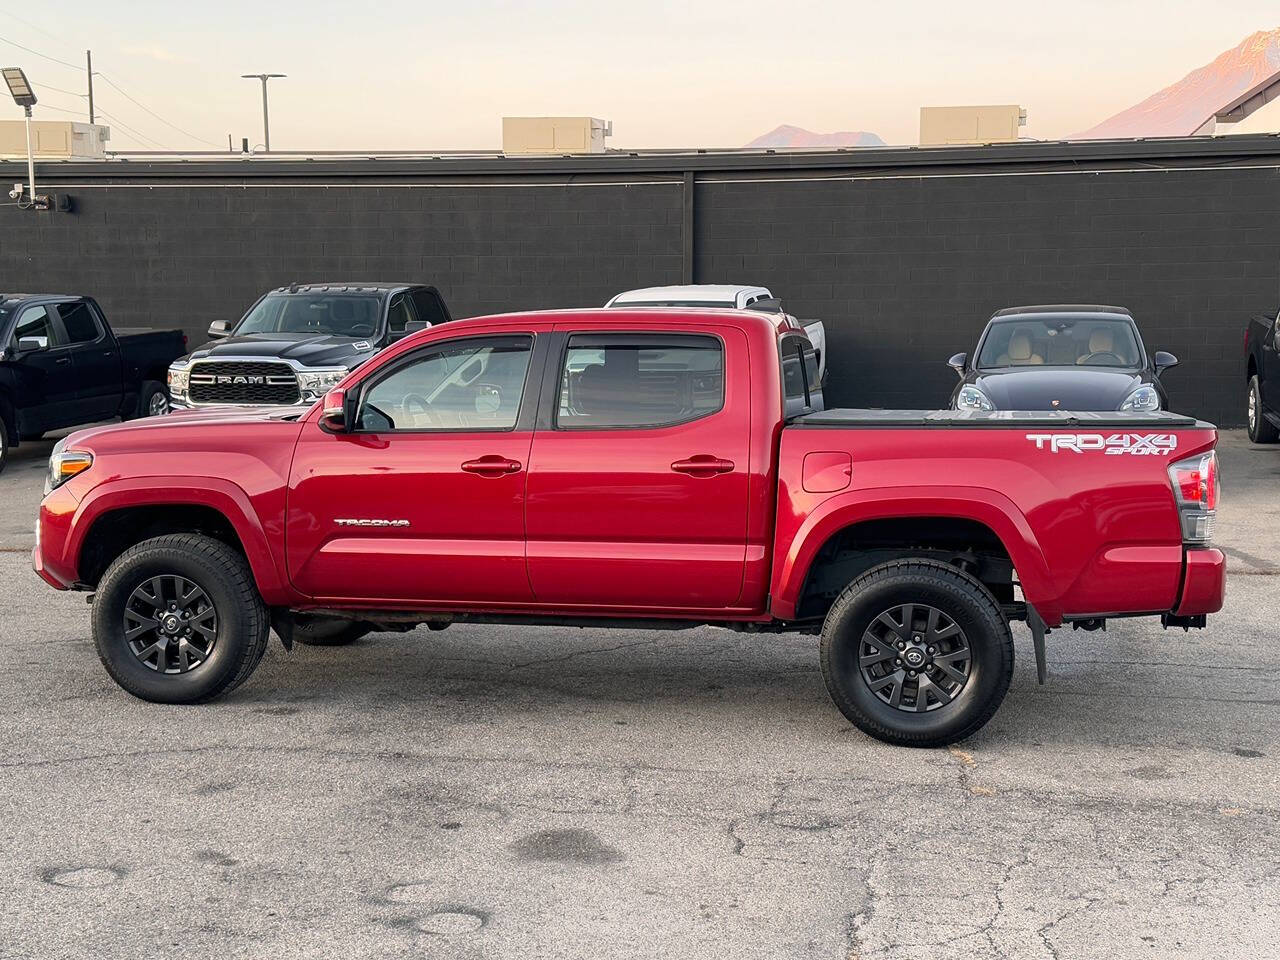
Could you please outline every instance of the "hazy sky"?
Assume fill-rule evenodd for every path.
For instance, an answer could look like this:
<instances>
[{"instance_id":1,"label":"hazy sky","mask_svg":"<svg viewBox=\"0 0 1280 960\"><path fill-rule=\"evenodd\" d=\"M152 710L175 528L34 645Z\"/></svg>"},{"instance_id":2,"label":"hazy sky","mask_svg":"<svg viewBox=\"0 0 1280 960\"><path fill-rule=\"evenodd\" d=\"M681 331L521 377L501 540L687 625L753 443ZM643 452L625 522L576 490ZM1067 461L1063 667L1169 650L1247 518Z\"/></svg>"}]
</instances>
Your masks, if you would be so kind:
<instances>
[{"instance_id":1,"label":"hazy sky","mask_svg":"<svg viewBox=\"0 0 1280 960\"><path fill-rule=\"evenodd\" d=\"M1029 109L1028 136L1048 139L1079 131L1140 100L1280 18L1275 1L1075 0L1066 3L848 2L788 0L654 0L621 4L602 0L462 0L452 3L309 0L224 0L216 4L145 0L54 0L22 5L0 0L0 36L57 59L82 64L85 48L93 48L95 67L169 124L157 119L101 80L95 86L96 101L113 116L113 145L119 149L147 146L119 123L171 149L202 146L170 125L221 147L229 134L261 140L260 87L238 75L249 72L287 73L271 90L272 144L275 149L497 148L502 115L592 115L614 121L614 147L738 146L783 122L817 131L868 130L893 143L916 143L920 105L1017 102ZM0 61L25 67L45 107L83 111L83 99L51 90L83 91L84 74L0 42ZM1236 130L1280 130L1280 104L1272 104ZM0 118L21 118L21 110L5 100ZM71 115L47 109L43 119L68 119Z\"/></svg>"}]
</instances>

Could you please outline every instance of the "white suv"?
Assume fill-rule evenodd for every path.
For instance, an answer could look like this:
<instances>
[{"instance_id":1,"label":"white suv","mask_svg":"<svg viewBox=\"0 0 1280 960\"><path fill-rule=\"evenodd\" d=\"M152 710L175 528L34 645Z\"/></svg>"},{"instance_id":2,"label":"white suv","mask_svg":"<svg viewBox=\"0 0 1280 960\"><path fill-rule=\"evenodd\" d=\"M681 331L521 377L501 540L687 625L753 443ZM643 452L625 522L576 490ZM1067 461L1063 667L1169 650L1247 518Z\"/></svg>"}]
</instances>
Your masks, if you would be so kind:
<instances>
[{"instance_id":1,"label":"white suv","mask_svg":"<svg viewBox=\"0 0 1280 960\"><path fill-rule=\"evenodd\" d=\"M618 293L605 304L605 308L632 307L695 307L767 310L771 312L781 312L781 303L766 287L756 286L709 284L691 284L637 289ZM818 357L820 382L825 382L826 358L825 328L822 320L797 320L808 336Z\"/></svg>"}]
</instances>

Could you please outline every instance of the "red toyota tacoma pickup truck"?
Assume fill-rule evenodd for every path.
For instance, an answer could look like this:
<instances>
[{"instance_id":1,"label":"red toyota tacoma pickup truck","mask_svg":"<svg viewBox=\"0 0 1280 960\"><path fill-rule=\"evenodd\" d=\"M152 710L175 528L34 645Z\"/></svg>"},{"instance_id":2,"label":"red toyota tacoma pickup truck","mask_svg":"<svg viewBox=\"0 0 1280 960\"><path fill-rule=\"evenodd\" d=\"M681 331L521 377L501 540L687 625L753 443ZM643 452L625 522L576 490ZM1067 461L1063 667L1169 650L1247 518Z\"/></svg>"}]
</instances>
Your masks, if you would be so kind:
<instances>
[{"instance_id":1,"label":"red toyota tacoma pickup truck","mask_svg":"<svg viewBox=\"0 0 1280 960\"><path fill-rule=\"evenodd\" d=\"M966 737L990 719L1010 685L1014 649L1009 621L1028 620L1043 678L1044 631L1068 623L1096 628L1108 617L1152 615L1173 626L1202 626L1224 597L1224 556L1209 544L1218 493L1214 428L1170 414L823 411L811 345L787 317L728 310L607 310L541 312L466 320L414 334L377 355L307 411L245 409L183 414L80 431L57 446L40 515L34 569L55 588L93 591L93 632L102 663L124 689L149 701L207 701L244 682L261 660L272 627L284 642L345 642L365 631L467 621L683 627L710 624L746 631L819 633L822 671L837 707L863 731L893 743L933 746Z\"/></svg>"}]
</instances>

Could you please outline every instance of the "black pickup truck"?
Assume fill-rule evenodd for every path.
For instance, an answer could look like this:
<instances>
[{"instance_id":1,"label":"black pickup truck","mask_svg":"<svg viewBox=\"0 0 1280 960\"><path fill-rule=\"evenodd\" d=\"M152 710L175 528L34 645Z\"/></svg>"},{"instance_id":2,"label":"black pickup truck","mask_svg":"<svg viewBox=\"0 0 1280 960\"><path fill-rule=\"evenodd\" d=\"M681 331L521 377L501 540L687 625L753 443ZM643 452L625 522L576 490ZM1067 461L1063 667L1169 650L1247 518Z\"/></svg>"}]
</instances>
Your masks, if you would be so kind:
<instances>
[{"instance_id":1,"label":"black pickup truck","mask_svg":"<svg viewBox=\"0 0 1280 960\"><path fill-rule=\"evenodd\" d=\"M196 408L218 405L308 404L317 401L325 392L379 350L415 331L449 321L452 315L437 288L414 283L297 283L272 290L261 296L238 322L215 321L208 330L211 341L172 364L167 381L175 408Z\"/></svg>"},{"instance_id":2,"label":"black pickup truck","mask_svg":"<svg viewBox=\"0 0 1280 960\"><path fill-rule=\"evenodd\" d=\"M63 295L0 294L0 471L4 468L9 448L25 440L36 439L48 431L119 417L126 419L169 412L169 400L165 381L168 364L186 351L186 339L180 330L112 330L98 304L90 297Z\"/></svg>"},{"instance_id":3,"label":"black pickup truck","mask_svg":"<svg viewBox=\"0 0 1280 960\"><path fill-rule=\"evenodd\" d=\"M1280 339L1280 311L1274 311L1269 315L1260 315L1252 318L1246 331L1245 346L1247 361L1247 424L1249 438L1255 443L1275 443L1280 437Z\"/></svg>"}]
</instances>

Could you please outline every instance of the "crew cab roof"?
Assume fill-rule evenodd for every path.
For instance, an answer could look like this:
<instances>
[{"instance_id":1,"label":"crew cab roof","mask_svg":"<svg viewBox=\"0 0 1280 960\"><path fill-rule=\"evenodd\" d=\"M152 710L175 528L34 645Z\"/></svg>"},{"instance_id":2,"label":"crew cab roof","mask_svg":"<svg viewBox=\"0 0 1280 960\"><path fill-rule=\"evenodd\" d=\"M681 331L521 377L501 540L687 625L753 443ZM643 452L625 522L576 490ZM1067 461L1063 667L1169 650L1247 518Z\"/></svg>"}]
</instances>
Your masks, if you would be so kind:
<instances>
[{"instance_id":1,"label":"crew cab roof","mask_svg":"<svg viewBox=\"0 0 1280 960\"><path fill-rule=\"evenodd\" d=\"M626 307L622 308L586 308L542 310L474 317L454 321L449 325L451 330L469 325L498 325L518 327L531 321L563 321L586 320L593 323L606 322L611 326L618 326L629 320L637 330L644 331L650 323L668 323L677 320L732 326L746 330L758 329L768 331L776 335L785 330L803 333L803 329L788 315L753 311L749 309L706 307Z\"/></svg>"},{"instance_id":2,"label":"crew cab roof","mask_svg":"<svg viewBox=\"0 0 1280 960\"><path fill-rule=\"evenodd\" d=\"M1129 309L1120 306L1093 304L1057 304L1055 305L1033 305L1004 308L992 314L991 320L1003 319L1014 316L1023 317L1046 316L1091 317L1126 317L1133 319Z\"/></svg>"}]
</instances>

